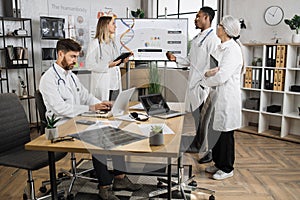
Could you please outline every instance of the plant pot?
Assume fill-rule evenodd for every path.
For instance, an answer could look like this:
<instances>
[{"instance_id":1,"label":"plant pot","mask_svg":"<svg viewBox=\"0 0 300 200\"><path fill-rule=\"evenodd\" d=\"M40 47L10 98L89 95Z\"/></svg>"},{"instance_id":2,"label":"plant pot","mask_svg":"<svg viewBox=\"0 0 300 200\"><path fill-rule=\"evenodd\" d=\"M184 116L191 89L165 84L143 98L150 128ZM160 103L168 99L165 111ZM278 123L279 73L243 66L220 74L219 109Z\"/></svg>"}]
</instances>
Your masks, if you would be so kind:
<instances>
[{"instance_id":1,"label":"plant pot","mask_svg":"<svg viewBox=\"0 0 300 200\"><path fill-rule=\"evenodd\" d=\"M57 138L58 138L58 132L56 128L51 129L47 129L46 127L45 132L45 136L47 140L51 140Z\"/></svg>"},{"instance_id":2,"label":"plant pot","mask_svg":"<svg viewBox=\"0 0 300 200\"><path fill-rule=\"evenodd\" d=\"M164 136L162 132L158 133L152 132L150 132L150 136L149 141L150 146L156 146L163 145L164 143Z\"/></svg>"},{"instance_id":3,"label":"plant pot","mask_svg":"<svg viewBox=\"0 0 300 200\"><path fill-rule=\"evenodd\" d=\"M292 42L295 43L300 43L300 34L293 34L292 37Z\"/></svg>"}]
</instances>

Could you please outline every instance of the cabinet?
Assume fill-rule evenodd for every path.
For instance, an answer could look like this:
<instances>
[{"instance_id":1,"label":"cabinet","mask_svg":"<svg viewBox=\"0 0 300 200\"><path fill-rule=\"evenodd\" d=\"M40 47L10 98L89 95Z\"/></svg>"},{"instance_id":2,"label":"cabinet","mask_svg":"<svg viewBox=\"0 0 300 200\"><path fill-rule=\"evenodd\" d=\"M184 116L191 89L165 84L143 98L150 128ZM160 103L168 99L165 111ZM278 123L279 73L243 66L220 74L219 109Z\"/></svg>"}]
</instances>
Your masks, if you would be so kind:
<instances>
[{"instance_id":1,"label":"cabinet","mask_svg":"<svg viewBox=\"0 0 300 200\"><path fill-rule=\"evenodd\" d=\"M0 17L0 78L1 93L15 92L19 97L23 105L25 110L28 115L29 122L33 125L33 118L37 119L37 112L35 108L34 93L36 89L35 71L32 34L32 23L31 19L25 18L14 18Z\"/></svg>"},{"instance_id":2,"label":"cabinet","mask_svg":"<svg viewBox=\"0 0 300 200\"><path fill-rule=\"evenodd\" d=\"M242 98L243 102L242 115L242 120L243 126L240 130L255 133L261 135L297 142L300 142L300 114L299 116L300 108L300 92L290 90L292 86L296 85L300 86L300 66L299 62L300 52L300 44L288 43L290 44L244 44L245 50L245 60L246 72L242 84ZM257 59L259 62L261 57L261 66L257 66Z\"/></svg>"}]
</instances>

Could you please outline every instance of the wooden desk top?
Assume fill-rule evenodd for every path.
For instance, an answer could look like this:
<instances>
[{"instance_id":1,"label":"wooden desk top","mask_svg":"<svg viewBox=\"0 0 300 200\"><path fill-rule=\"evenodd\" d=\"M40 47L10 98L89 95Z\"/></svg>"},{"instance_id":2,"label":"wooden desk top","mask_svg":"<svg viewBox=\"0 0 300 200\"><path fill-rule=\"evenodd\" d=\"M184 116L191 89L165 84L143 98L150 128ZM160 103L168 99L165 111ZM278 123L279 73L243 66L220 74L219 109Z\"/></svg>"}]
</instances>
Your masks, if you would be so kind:
<instances>
[{"instance_id":1,"label":"wooden desk top","mask_svg":"<svg viewBox=\"0 0 300 200\"><path fill-rule=\"evenodd\" d=\"M165 144L160 146L149 146L149 139L147 138L143 140L135 142L108 150L103 149L99 147L83 142L79 140L71 141L66 141L55 143L51 143L51 141L46 139L44 135L38 137L25 145L25 148L29 150L39 150L46 151L63 152L86 153L98 153L102 154L129 155L148 156L171 157L177 157L179 154L181 135L183 126L184 116L180 116L166 120L161 119L152 117L146 122L128 122L122 121L122 122L119 128L123 128L129 125L133 128L132 132L141 133L137 125L137 124L148 123L152 124L157 123L164 123L172 129L175 134L165 134L164 136ZM70 120L58 127L59 136L63 136L85 130L89 126L80 124L76 124L75 121L79 119L84 119L96 121L99 120L106 120L99 118L83 117L79 116ZM112 118L108 120L114 120Z\"/></svg>"}]
</instances>

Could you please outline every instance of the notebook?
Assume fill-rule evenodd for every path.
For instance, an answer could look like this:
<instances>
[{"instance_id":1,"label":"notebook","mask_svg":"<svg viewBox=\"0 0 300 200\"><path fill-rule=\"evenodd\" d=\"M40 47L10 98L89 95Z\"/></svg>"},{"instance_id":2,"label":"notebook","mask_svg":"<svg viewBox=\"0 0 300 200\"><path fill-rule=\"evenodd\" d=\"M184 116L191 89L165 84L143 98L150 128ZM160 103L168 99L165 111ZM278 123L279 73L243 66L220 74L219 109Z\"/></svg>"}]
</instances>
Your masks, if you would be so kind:
<instances>
[{"instance_id":1,"label":"notebook","mask_svg":"<svg viewBox=\"0 0 300 200\"><path fill-rule=\"evenodd\" d=\"M163 98L161 94L149 94L151 95L146 95L140 96L140 100L142 104L148 115L160 118L166 119L178 116L185 114L184 112L175 111L170 109L164 98Z\"/></svg>"},{"instance_id":2,"label":"notebook","mask_svg":"<svg viewBox=\"0 0 300 200\"><path fill-rule=\"evenodd\" d=\"M123 115L127 108L129 101L135 90L135 87L129 89L121 91L113 104L111 111L106 112L104 111L91 111L80 114L82 115L80 116L93 117L108 118L114 116L119 116Z\"/></svg>"}]
</instances>

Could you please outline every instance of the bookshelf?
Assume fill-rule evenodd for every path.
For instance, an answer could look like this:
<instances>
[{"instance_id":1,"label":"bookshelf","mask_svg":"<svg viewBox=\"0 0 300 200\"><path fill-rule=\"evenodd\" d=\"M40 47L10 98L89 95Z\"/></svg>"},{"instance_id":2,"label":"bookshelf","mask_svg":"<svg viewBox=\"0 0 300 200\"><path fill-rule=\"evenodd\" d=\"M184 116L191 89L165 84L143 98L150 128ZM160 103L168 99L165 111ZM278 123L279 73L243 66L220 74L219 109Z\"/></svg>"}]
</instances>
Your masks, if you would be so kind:
<instances>
[{"instance_id":1,"label":"bookshelf","mask_svg":"<svg viewBox=\"0 0 300 200\"><path fill-rule=\"evenodd\" d=\"M8 93L13 92L17 94L28 116L31 127L35 127L38 125L32 122L39 116L36 110L35 100L34 93L36 89L35 70L33 49L32 32L32 20L29 18L27 18L0 17L0 85L1 93Z\"/></svg>"},{"instance_id":2,"label":"bookshelf","mask_svg":"<svg viewBox=\"0 0 300 200\"><path fill-rule=\"evenodd\" d=\"M242 99L243 103L242 114L242 128L239 130L256 134L300 143L300 117L298 109L300 106L300 93L295 86L300 86L300 65L299 61L300 53L300 44L291 43L281 44L257 43L247 43L249 44L244 44L246 72L241 86L242 90ZM259 62L261 58L262 62L258 63Z\"/></svg>"}]
</instances>

